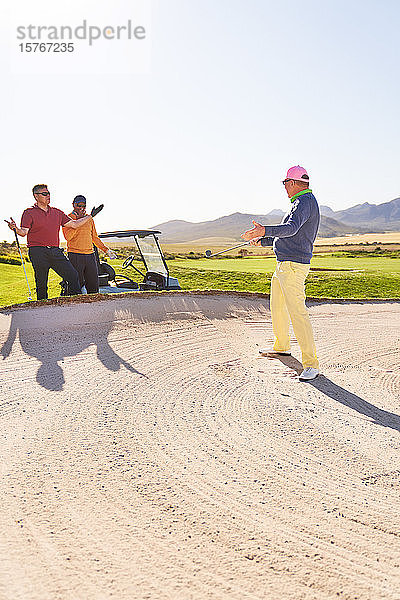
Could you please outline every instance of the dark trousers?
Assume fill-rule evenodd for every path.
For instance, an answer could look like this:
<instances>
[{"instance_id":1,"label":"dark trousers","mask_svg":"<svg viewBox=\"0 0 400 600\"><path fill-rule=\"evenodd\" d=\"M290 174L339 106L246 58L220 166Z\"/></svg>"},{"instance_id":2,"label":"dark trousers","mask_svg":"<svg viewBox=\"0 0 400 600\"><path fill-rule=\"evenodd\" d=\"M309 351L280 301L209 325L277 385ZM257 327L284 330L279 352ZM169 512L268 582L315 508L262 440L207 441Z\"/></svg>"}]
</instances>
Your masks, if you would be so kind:
<instances>
[{"instance_id":1,"label":"dark trousers","mask_svg":"<svg viewBox=\"0 0 400 600\"><path fill-rule=\"evenodd\" d=\"M78 273L59 247L48 247L34 246L29 248L28 252L30 260L34 270L37 296L38 300L48 298L48 289L47 289L49 269L51 268L69 284L69 291L70 295L81 294L81 288L79 281Z\"/></svg>"},{"instance_id":2,"label":"dark trousers","mask_svg":"<svg viewBox=\"0 0 400 600\"><path fill-rule=\"evenodd\" d=\"M99 293L99 283L97 262L94 253L90 254L74 253L68 251L68 258L78 273L80 285L85 285L88 294L93 293Z\"/></svg>"}]
</instances>

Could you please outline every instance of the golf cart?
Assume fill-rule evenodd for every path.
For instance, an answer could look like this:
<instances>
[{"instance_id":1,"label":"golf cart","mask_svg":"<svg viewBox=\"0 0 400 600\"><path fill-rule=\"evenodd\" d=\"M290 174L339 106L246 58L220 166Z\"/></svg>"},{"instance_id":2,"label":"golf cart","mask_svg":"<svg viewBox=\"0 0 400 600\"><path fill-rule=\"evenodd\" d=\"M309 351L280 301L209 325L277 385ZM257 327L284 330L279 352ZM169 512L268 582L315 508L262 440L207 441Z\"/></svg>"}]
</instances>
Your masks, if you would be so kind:
<instances>
[{"instance_id":1,"label":"golf cart","mask_svg":"<svg viewBox=\"0 0 400 600\"><path fill-rule=\"evenodd\" d=\"M118 293L126 291L139 290L153 290L157 291L164 290L177 290L181 289L177 279L170 276L168 268L161 248L159 244L157 235L162 232L152 230L128 230L124 231L116 231L99 234L100 238L107 239L108 243L112 242L122 244L125 242L131 243L133 238L135 242L145 269L145 274L133 264L135 257L132 253L123 263L122 268L132 267L143 279L139 284L124 274L117 274L112 266L106 262L102 262L98 261L100 293Z\"/></svg>"}]
</instances>

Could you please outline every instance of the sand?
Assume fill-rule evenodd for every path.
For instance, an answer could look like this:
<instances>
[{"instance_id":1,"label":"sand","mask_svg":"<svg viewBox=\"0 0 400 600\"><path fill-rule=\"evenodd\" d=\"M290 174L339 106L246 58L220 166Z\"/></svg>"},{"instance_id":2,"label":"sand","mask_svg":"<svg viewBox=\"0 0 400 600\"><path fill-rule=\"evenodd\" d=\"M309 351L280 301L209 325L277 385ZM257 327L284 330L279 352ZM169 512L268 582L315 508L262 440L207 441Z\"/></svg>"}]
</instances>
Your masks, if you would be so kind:
<instances>
[{"instance_id":1,"label":"sand","mask_svg":"<svg viewBox=\"0 0 400 600\"><path fill-rule=\"evenodd\" d=\"M0 599L59 600L126 599L195 600L218 599L400 599L400 348L400 303L313 303L310 309L323 374L311 384L297 381L299 350L294 342L292 356L278 359L258 358L257 347L272 342L270 313L265 299L228 295L167 294L154 297L129 297L91 303L0 311L0 401L2 468L0 496Z\"/></svg>"}]
</instances>

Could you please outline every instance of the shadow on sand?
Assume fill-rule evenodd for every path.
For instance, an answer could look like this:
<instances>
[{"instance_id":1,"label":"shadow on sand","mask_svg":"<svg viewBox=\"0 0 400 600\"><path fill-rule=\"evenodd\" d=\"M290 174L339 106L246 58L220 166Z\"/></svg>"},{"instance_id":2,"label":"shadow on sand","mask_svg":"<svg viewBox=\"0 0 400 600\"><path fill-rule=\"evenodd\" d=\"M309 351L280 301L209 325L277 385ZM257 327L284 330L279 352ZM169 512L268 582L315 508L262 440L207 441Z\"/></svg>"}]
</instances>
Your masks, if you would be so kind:
<instances>
[{"instance_id":1,"label":"shadow on sand","mask_svg":"<svg viewBox=\"0 0 400 600\"><path fill-rule=\"evenodd\" d=\"M327 396L344 405L373 420L374 423L381 426L390 428L396 431L400 431L400 416L394 413L389 412L379 408L363 399L355 394L338 385L322 374L320 374L317 378L309 382L304 383L311 385ZM295 358L291 356L280 356L279 359L284 365L300 374L303 369L302 364Z\"/></svg>"},{"instance_id":2,"label":"shadow on sand","mask_svg":"<svg viewBox=\"0 0 400 600\"><path fill-rule=\"evenodd\" d=\"M122 367L135 374L145 377L145 375L134 368L114 351L108 341L108 336L112 326L112 321L105 323L88 324L79 328L73 328L69 331L64 328L61 332L55 323L53 332L50 328L43 330L36 330L31 327L26 327L26 318L23 312L13 312L8 336L0 351L1 355L5 361L10 355L18 334L20 346L26 355L36 358L41 364L36 375L36 380L39 385L51 391L61 391L65 382L63 370L59 363L63 361L67 356L76 356L91 345L95 345L97 349L97 358L108 370L116 372ZM84 375L90 377L90 373L86 371Z\"/></svg>"}]
</instances>

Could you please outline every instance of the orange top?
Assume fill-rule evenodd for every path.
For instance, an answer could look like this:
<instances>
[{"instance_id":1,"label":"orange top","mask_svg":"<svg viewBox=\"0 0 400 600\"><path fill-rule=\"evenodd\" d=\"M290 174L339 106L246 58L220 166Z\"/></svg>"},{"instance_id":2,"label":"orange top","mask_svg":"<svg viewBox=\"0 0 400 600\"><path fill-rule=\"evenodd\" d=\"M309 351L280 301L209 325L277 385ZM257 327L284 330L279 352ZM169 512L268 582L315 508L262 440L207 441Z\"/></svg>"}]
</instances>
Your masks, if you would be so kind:
<instances>
[{"instance_id":1,"label":"orange top","mask_svg":"<svg viewBox=\"0 0 400 600\"><path fill-rule=\"evenodd\" d=\"M63 233L67 243L67 251L69 252L83 254L93 254L93 244L106 253L108 249L98 237L93 218L92 218L83 225L77 229L67 227L63 227ZM79 217L73 212L68 215L71 219L75 220Z\"/></svg>"}]
</instances>

